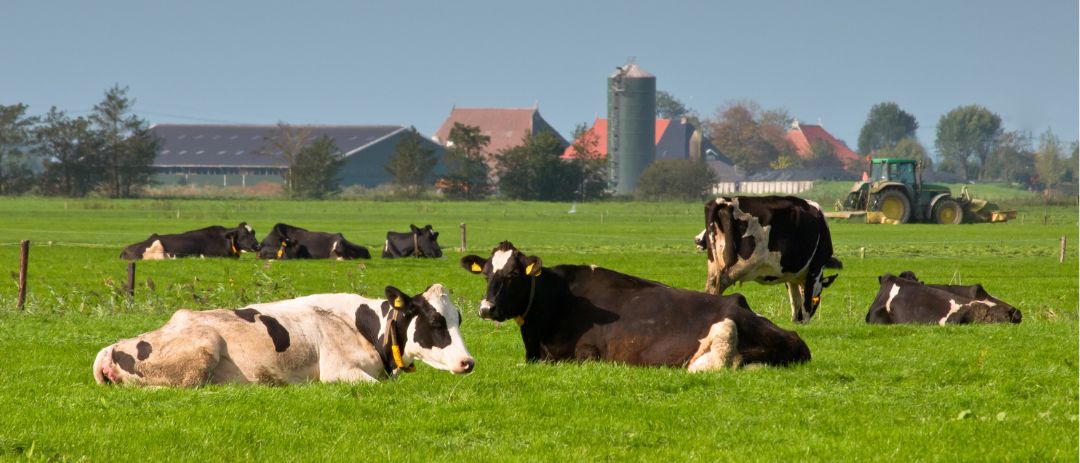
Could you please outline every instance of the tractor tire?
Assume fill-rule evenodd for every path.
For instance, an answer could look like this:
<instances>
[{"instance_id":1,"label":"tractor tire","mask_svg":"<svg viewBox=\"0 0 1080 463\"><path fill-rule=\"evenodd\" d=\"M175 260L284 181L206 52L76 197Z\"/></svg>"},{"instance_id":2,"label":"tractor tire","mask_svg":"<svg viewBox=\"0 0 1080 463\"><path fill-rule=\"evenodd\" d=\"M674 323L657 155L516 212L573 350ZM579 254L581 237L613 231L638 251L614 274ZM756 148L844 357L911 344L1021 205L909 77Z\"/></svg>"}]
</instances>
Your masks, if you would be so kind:
<instances>
[{"instance_id":1,"label":"tractor tire","mask_svg":"<svg viewBox=\"0 0 1080 463\"><path fill-rule=\"evenodd\" d=\"M903 224L909 221L911 214L911 207L910 202L906 195L900 191L895 189L891 189L881 193L879 201L879 210L890 223L894 223Z\"/></svg>"},{"instance_id":2,"label":"tractor tire","mask_svg":"<svg viewBox=\"0 0 1080 463\"><path fill-rule=\"evenodd\" d=\"M960 224L963 219L963 211L958 202L950 198L941 198L934 206L932 210L931 216L936 223L941 224Z\"/></svg>"}]
</instances>

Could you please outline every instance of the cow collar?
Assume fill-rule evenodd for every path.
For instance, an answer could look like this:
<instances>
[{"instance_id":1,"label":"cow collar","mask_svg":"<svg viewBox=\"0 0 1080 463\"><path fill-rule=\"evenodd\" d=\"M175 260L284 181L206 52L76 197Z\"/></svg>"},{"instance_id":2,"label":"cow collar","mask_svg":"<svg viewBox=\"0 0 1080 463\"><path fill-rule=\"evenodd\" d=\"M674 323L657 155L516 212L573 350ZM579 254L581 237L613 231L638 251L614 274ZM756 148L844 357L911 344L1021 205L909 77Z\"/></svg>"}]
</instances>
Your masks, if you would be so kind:
<instances>
[{"instance_id":1,"label":"cow collar","mask_svg":"<svg viewBox=\"0 0 1080 463\"><path fill-rule=\"evenodd\" d=\"M412 235L414 247L414 249L413 253L414 257L423 257L423 254L419 247L418 242L418 232L414 232Z\"/></svg>"},{"instance_id":2,"label":"cow collar","mask_svg":"<svg viewBox=\"0 0 1080 463\"><path fill-rule=\"evenodd\" d=\"M539 275L531 276L531 283L529 299L527 306L525 310L521 315L514 318L515 321L519 327L524 325L526 317L531 309L534 301L536 288L536 281Z\"/></svg>"},{"instance_id":3,"label":"cow collar","mask_svg":"<svg viewBox=\"0 0 1080 463\"><path fill-rule=\"evenodd\" d=\"M240 252L236 246L236 242L234 237L233 239L230 239L230 241L231 251L234 256L239 256Z\"/></svg>"},{"instance_id":4,"label":"cow collar","mask_svg":"<svg viewBox=\"0 0 1080 463\"><path fill-rule=\"evenodd\" d=\"M288 243L284 240L281 240L279 250L278 250L276 255L279 260L283 256Z\"/></svg>"},{"instance_id":5,"label":"cow collar","mask_svg":"<svg viewBox=\"0 0 1080 463\"><path fill-rule=\"evenodd\" d=\"M387 318L387 328L382 342L384 349L389 347L390 353L390 358L385 362L387 371L393 378L403 372L411 372L415 371L415 366L411 362L407 367L404 363L401 353L403 346L398 340L396 330L397 320L399 313L396 308L391 305ZM394 368L391 368L391 363Z\"/></svg>"}]
</instances>

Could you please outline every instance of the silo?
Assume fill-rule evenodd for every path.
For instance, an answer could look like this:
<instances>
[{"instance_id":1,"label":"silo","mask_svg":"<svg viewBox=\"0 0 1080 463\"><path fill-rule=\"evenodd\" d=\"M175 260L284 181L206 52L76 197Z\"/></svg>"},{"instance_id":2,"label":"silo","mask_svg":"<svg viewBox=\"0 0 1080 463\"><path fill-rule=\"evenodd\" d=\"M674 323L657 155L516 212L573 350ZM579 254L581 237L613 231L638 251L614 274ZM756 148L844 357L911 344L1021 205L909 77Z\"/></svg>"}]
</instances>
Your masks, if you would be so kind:
<instances>
[{"instance_id":1,"label":"silo","mask_svg":"<svg viewBox=\"0 0 1080 463\"><path fill-rule=\"evenodd\" d=\"M636 64L632 63L620 67L608 78L608 149L611 178L615 186L615 193L619 195L631 194L635 189L641 174L655 159L655 130L656 78Z\"/></svg>"}]
</instances>

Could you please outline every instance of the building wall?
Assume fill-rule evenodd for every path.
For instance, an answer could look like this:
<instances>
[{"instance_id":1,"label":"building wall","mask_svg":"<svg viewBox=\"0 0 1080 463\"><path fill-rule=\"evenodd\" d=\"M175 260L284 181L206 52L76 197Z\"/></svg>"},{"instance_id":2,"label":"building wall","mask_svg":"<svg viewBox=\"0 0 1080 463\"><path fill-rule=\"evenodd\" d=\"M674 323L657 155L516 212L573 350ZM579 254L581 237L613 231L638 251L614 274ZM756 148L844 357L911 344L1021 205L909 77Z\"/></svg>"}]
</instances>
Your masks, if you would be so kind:
<instances>
[{"instance_id":1,"label":"building wall","mask_svg":"<svg viewBox=\"0 0 1080 463\"><path fill-rule=\"evenodd\" d=\"M397 145L408 131L403 131L384 139L346 158L345 162L339 172L342 187L358 185L369 187L375 187L392 181L392 176L384 167L396 150ZM434 170L432 184L435 177L446 174L446 167L443 161L447 149L425 137L421 137L421 143L427 149L434 150L439 160Z\"/></svg>"}]
</instances>

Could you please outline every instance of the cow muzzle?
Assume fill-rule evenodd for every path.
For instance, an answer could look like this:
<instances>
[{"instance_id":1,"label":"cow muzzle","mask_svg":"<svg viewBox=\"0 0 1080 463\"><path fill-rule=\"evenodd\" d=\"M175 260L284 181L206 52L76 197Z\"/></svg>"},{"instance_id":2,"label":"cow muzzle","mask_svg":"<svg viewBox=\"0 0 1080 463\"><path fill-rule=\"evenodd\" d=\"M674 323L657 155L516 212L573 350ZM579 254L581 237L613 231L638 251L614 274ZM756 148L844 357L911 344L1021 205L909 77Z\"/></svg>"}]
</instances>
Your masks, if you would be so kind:
<instances>
[{"instance_id":1,"label":"cow muzzle","mask_svg":"<svg viewBox=\"0 0 1080 463\"><path fill-rule=\"evenodd\" d=\"M478 314L481 319L489 320L493 319L494 305L490 302L485 299L481 303L479 309Z\"/></svg>"}]
</instances>

